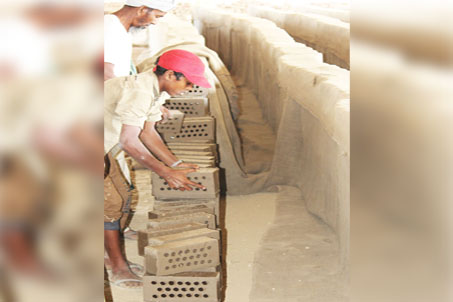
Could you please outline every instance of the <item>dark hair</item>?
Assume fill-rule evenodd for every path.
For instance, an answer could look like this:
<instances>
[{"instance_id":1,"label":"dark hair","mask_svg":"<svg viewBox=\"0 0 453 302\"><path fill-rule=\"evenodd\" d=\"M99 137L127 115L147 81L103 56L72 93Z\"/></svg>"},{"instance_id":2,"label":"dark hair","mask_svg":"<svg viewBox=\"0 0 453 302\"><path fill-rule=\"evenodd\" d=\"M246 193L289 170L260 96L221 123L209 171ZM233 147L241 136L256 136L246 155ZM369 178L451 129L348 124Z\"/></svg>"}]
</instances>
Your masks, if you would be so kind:
<instances>
[{"instance_id":1,"label":"dark hair","mask_svg":"<svg viewBox=\"0 0 453 302\"><path fill-rule=\"evenodd\" d=\"M158 57L155 63L156 65L156 70L153 72L158 76L160 76L164 74L168 69L162 67L158 65L158 64L160 57ZM174 71L174 73L178 81L181 77L184 77L184 75L183 73Z\"/></svg>"}]
</instances>

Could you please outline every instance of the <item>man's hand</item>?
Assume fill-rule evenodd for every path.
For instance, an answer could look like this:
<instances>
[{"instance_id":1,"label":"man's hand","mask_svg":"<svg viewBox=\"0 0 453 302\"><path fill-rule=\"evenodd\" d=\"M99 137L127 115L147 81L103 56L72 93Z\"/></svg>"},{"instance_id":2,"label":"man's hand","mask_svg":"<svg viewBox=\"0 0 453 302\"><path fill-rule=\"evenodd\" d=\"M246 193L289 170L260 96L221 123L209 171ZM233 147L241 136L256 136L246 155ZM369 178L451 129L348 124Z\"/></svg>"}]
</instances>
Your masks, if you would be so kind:
<instances>
[{"instance_id":1,"label":"man's hand","mask_svg":"<svg viewBox=\"0 0 453 302\"><path fill-rule=\"evenodd\" d=\"M171 112L166 107L162 105L160 108L160 110L162 114L162 121L161 119L160 123L166 123L172 116Z\"/></svg>"},{"instance_id":2,"label":"man's hand","mask_svg":"<svg viewBox=\"0 0 453 302\"><path fill-rule=\"evenodd\" d=\"M186 175L189 173L195 172L197 170L193 169L183 169L179 170L175 169L170 169L165 172L160 175L160 176L164 178L168 184L172 189L178 189L182 191L186 190L191 191L193 186L201 189L205 190L207 189L203 186L197 183L193 182L188 179Z\"/></svg>"}]
</instances>

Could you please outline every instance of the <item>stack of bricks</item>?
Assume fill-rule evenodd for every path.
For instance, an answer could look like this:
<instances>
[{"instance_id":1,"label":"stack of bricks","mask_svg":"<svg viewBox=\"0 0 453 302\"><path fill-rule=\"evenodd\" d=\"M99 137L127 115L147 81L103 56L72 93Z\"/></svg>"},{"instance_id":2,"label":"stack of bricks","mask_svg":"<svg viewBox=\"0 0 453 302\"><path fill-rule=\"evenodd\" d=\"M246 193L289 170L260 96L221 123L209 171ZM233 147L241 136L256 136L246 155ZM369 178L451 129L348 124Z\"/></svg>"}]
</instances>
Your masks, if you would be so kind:
<instances>
[{"instance_id":1,"label":"stack of bricks","mask_svg":"<svg viewBox=\"0 0 453 302\"><path fill-rule=\"evenodd\" d=\"M217 302L221 300L221 234L219 228L220 217L219 212L220 191L219 180L219 170L216 166L218 157L215 139L215 119L209 115L209 106L206 89L196 87L183 96L167 100L166 107L177 114L177 119L170 120L171 126L163 124L157 128L168 147L177 157L185 162L198 164L201 169L186 176L191 180L202 185L207 189L194 188L191 192L172 189L164 179L152 172L152 194L155 198L153 210L148 215L147 228L138 232L138 254L144 256L146 273L143 279L144 289L144 298L146 302L198 301Z\"/></svg>"},{"instance_id":2,"label":"stack of bricks","mask_svg":"<svg viewBox=\"0 0 453 302\"><path fill-rule=\"evenodd\" d=\"M132 203L136 205L137 203L140 204L148 203L152 198L151 174L151 172L149 169L138 169L138 167L135 167L130 170L131 180L135 190L132 191ZM128 158L129 163L129 167L132 167L133 161L131 158Z\"/></svg>"},{"instance_id":3,"label":"stack of bricks","mask_svg":"<svg viewBox=\"0 0 453 302\"><path fill-rule=\"evenodd\" d=\"M207 97L208 91L206 89L196 86L192 89L181 96L171 98L167 100L165 105L172 113L176 112L179 117L183 116L183 121L178 123L176 128L176 122L172 120L165 124L160 125L157 129L171 151L180 159L188 163L193 163L198 165L203 168L215 167L218 159L217 154L217 146L215 143L215 121L214 117L210 116L209 107L209 101Z\"/></svg>"}]
</instances>

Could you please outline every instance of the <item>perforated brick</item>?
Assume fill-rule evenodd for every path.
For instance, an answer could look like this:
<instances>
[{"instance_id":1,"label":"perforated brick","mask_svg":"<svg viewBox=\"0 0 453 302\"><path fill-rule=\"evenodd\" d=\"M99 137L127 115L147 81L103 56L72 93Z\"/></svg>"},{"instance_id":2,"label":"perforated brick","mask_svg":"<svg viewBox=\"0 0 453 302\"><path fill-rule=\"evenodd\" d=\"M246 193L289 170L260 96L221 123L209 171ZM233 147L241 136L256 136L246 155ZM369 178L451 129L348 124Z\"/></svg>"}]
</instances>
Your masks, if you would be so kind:
<instances>
[{"instance_id":1,"label":"perforated brick","mask_svg":"<svg viewBox=\"0 0 453 302\"><path fill-rule=\"evenodd\" d=\"M176 134L172 134L164 133L163 138L167 143L176 142L211 142L215 141L215 119L212 117L207 117L202 119L198 118L185 118L180 132Z\"/></svg>"},{"instance_id":2,"label":"perforated brick","mask_svg":"<svg viewBox=\"0 0 453 302\"><path fill-rule=\"evenodd\" d=\"M144 249L148 244L150 238L179 233L192 230L207 228L207 224L197 223L190 223L186 224L179 224L165 227L149 229L139 230L138 233L138 241L137 239L138 247L138 254L143 257L144 253Z\"/></svg>"},{"instance_id":3,"label":"perforated brick","mask_svg":"<svg viewBox=\"0 0 453 302\"><path fill-rule=\"evenodd\" d=\"M154 246L163 245L172 242L194 238L201 237L207 237L219 240L220 238L220 234L219 230L213 230L205 228L201 229L194 230L178 233L167 235L157 237L149 238L148 246Z\"/></svg>"},{"instance_id":4,"label":"perforated brick","mask_svg":"<svg viewBox=\"0 0 453 302\"><path fill-rule=\"evenodd\" d=\"M200 237L191 239L177 241L157 246L149 246L145 247L145 265L147 274L162 275L168 275L190 271L194 269L216 266L220 263L219 250L219 244L218 240L206 237Z\"/></svg>"},{"instance_id":5,"label":"perforated brick","mask_svg":"<svg viewBox=\"0 0 453 302\"><path fill-rule=\"evenodd\" d=\"M179 215L175 216L158 218L154 219L150 219L147 224L147 228L169 227L173 225L183 224L190 223L201 223L207 225L211 229L215 229L216 225L215 216L211 214L199 212L199 213L190 214L184 215Z\"/></svg>"},{"instance_id":6,"label":"perforated brick","mask_svg":"<svg viewBox=\"0 0 453 302\"><path fill-rule=\"evenodd\" d=\"M153 219L165 217L170 217L174 216L190 214L202 212L210 214L215 214L214 208L213 207L209 207L205 205L195 205L193 206L189 206L182 208L173 208L167 209L155 210L148 212L148 217L149 219Z\"/></svg>"},{"instance_id":7,"label":"perforated brick","mask_svg":"<svg viewBox=\"0 0 453 302\"><path fill-rule=\"evenodd\" d=\"M197 85L194 85L193 88L182 94L175 97L176 98L199 97L206 97L208 94L208 88L204 88Z\"/></svg>"},{"instance_id":8,"label":"perforated brick","mask_svg":"<svg viewBox=\"0 0 453 302\"><path fill-rule=\"evenodd\" d=\"M215 302L219 301L220 295L220 273L216 272L188 272L184 273L180 273L172 276L159 276L145 275L143 278L143 284L144 302L172 302L176 301L191 302L198 302L202 301L209 302Z\"/></svg>"},{"instance_id":9,"label":"perforated brick","mask_svg":"<svg viewBox=\"0 0 453 302\"><path fill-rule=\"evenodd\" d=\"M153 185L152 188L153 194L156 198L161 199L206 199L217 198L220 189L219 182L219 168L200 168L198 171L187 174L188 179L203 185L206 189L195 188L191 191L183 191L176 189L172 189L164 179L155 173L152 176L152 181Z\"/></svg>"},{"instance_id":10,"label":"perforated brick","mask_svg":"<svg viewBox=\"0 0 453 302\"><path fill-rule=\"evenodd\" d=\"M164 106L169 109L173 110L177 110L184 113L188 117L200 117L209 115L209 110L208 99L203 97L194 97L192 98L172 98L167 100Z\"/></svg>"},{"instance_id":11,"label":"perforated brick","mask_svg":"<svg viewBox=\"0 0 453 302\"><path fill-rule=\"evenodd\" d=\"M170 110L170 113L172 117L168 119L169 120L165 123L160 123L156 124L156 129L160 134L166 133L174 135L180 132L183 124L184 117L184 113L178 110Z\"/></svg>"}]
</instances>

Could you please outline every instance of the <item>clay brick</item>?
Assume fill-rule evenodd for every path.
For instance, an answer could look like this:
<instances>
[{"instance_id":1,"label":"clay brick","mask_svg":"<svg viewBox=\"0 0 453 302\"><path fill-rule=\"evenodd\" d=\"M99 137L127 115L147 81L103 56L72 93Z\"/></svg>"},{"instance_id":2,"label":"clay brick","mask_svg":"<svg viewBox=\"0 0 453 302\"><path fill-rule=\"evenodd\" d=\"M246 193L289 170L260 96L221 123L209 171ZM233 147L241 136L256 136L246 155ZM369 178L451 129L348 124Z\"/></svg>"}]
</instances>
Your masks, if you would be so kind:
<instances>
[{"instance_id":1,"label":"clay brick","mask_svg":"<svg viewBox=\"0 0 453 302\"><path fill-rule=\"evenodd\" d=\"M217 153L217 145L213 143L192 143L188 142L184 143L178 142L171 142L173 143L168 143L167 145L170 150L179 149L177 150L195 151L199 151L201 152L206 151L210 151L214 153Z\"/></svg>"},{"instance_id":2,"label":"clay brick","mask_svg":"<svg viewBox=\"0 0 453 302\"><path fill-rule=\"evenodd\" d=\"M197 213L184 215L180 215L168 217L159 218L155 219L150 219L147 224L147 228L169 227L174 225L190 223L201 223L206 224L208 228L213 229L217 228L216 227L215 215L199 212Z\"/></svg>"},{"instance_id":3,"label":"clay brick","mask_svg":"<svg viewBox=\"0 0 453 302\"><path fill-rule=\"evenodd\" d=\"M170 227L162 228L157 228L141 230L138 231L138 241L137 239L138 247L138 254L143 257L144 253L144 249L148 244L150 238L179 233L192 230L207 228L206 224L196 223L190 223L186 224L182 224L174 225Z\"/></svg>"},{"instance_id":4,"label":"clay brick","mask_svg":"<svg viewBox=\"0 0 453 302\"><path fill-rule=\"evenodd\" d=\"M201 97L199 96L207 97L209 92L208 88L204 88L197 85L194 85L193 88L187 91L182 94L175 97L175 98L182 97Z\"/></svg>"},{"instance_id":5,"label":"clay brick","mask_svg":"<svg viewBox=\"0 0 453 302\"><path fill-rule=\"evenodd\" d=\"M205 165L210 165L210 167L215 167L217 159L216 155L209 151L210 152L202 152L188 151L172 150L172 153L176 155L177 157L185 162L190 163L199 163Z\"/></svg>"},{"instance_id":6,"label":"clay brick","mask_svg":"<svg viewBox=\"0 0 453 302\"><path fill-rule=\"evenodd\" d=\"M188 155L180 155L179 158L184 159L188 159L186 160L192 159L202 161L215 161L215 157L213 156L206 156Z\"/></svg>"},{"instance_id":7,"label":"clay brick","mask_svg":"<svg viewBox=\"0 0 453 302\"><path fill-rule=\"evenodd\" d=\"M208 99L204 97L185 97L183 98L172 98L167 100L164 106L171 110L178 110L184 113L186 117L201 117L209 115L209 106Z\"/></svg>"},{"instance_id":8,"label":"clay brick","mask_svg":"<svg viewBox=\"0 0 453 302\"><path fill-rule=\"evenodd\" d=\"M202 168L195 172L187 174L188 178L193 181L201 184L207 188L204 190L195 187L192 191L182 191L175 189L170 188L165 180L157 174L153 173L152 180L153 185L152 188L153 194L156 198L161 199L197 199L199 198L204 199L217 198L220 190L219 181L219 168Z\"/></svg>"},{"instance_id":9,"label":"clay brick","mask_svg":"<svg viewBox=\"0 0 453 302\"><path fill-rule=\"evenodd\" d=\"M156 124L156 130L161 134L166 133L174 135L180 132L183 124L184 117L184 113L178 110L169 110L172 117L168 119L169 120L165 123L160 123Z\"/></svg>"},{"instance_id":10,"label":"clay brick","mask_svg":"<svg viewBox=\"0 0 453 302\"><path fill-rule=\"evenodd\" d=\"M162 136L166 143L174 142L188 142L186 141L195 142L213 142L215 139L215 119L212 117L206 117L202 119L200 118L185 118L180 133L172 135L166 133Z\"/></svg>"},{"instance_id":11,"label":"clay brick","mask_svg":"<svg viewBox=\"0 0 453 302\"><path fill-rule=\"evenodd\" d=\"M152 200L153 198L152 194L147 194L143 195L138 195L136 196L137 200L142 201L143 201L147 202Z\"/></svg>"},{"instance_id":12,"label":"clay brick","mask_svg":"<svg viewBox=\"0 0 453 302\"><path fill-rule=\"evenodd\" d=\"M167 143L168 148L173 152L210 152L212 157L214 155L217 161L219 157L218 155L217 144L211 143L213 144L199 143L181 143L176 142L172 143Z\"/></svg>"},{"instance_id":13,"label":"clay brick","mask_svg":"<svg viewBox=\"0 0 453 302\"><path fill-rule=\"evenodd\" d=\"M221 272L221 265L217 265L219 266L211 267L204 268L193 270L195 272ZM174 274L177 275L179 274Z\"/></svg>"},{"instance_id":14,"label":"clay brick","mask_svg":"<svg viewBox=\"0 0 453 302\"><path fill-rule=\"evenodd\" d=\"M179 233L150 238L149 238L148 242L148 246L154 246L163 245L175 241L188 239L200 237L207 237L215 239L220 240L220 234L219 230L214 230L203 228L205 229L200 229L187 231Z\"/></svg>"},{"instance_id":15,"label":"clay brick","mask_svg":"<svg viewBox=\"0 0 453 302\"><path fill-rule=\"evenodd\" d=\"M218 240L206 237L200 237L191 239L177 241L158 246L149 246L145 247L145 265L147 274L162 275L168 275L190 271L194 269L216 266L220 263L219 250L219 244Z\"/></svg>"},{"instance_id":16,"label":"clay brick","mask_svg":"<svg viewBox=\"0 0 453 302\"><path fill-rule=\"evenodd\" d=\"M143 284L144 302L172 302L176 301L193 302L205 301L206 302L215 302L219 301L220 295L220 273L216 272L186 272L168 276L159 276L145 275L143 278Z\"/></svg>"},{"instance_id":17,"label":"clay brick","mask_svg":"<svg viewBox=\"0 0 453 302\"><path fill-rule=\"evenodd\" d=\"M185 161L185 162L193 164L195 164L200 168L212 168L216 166L214 163L204 163L193 161L192 161L188 160L190 161Z\"/></svg>"},{"instance_id":18,"label":"clay brick","mask_svg":"<svg viewBox=\"0 0 453 302\"><path fill-rule=\"evenodd\" d=\"M180 199L175 201L163 200L156 199L154 202L154 209L158 210L160 209L164 209L168 207L173 207L178 206L182 207L187 205L200 204L204 204L210 207L213 207L215 211L216 221L218 226L220 223L220 196L215 197L217 198L209 199Z\"/></svg>"},{"instance_id":19,"label":"clay brick","mask_svg":"<svg viewBox=\"0 0 453 302\"><path fill-rule=\"evenodd\" d=\"M154 210L168 210L173 209L177 210L179 208L186 208L195 206L200 205L204 205L210 208L214 209L215 207L215 199L197 199L179 200L173 201L156 199L154 203Z\"/></svg>"},{"instance_id":20,"label":"clay brick","mask_svg":"<svg viewBox=\"0 0 453 302\"><path fill-rule=\"evenodd\" d=\"M202 212L210 214L215 214L214 208L213 207L209 207L205 205L197 205L193 206L189 206L182 208L174 208L158 210L155 210L148 212L148 218L150 219L154 219L158 218L175 216L182 215L191 214L195 213Z\"/></svg>"},{"instance_id":21,"label":"clay brick","mask_svg":"<svg viewBox=\"0 0 453 302\"><path fill-rule=\"evenodd\" d=\"M192 156L214 156L214 155L211 150L205 151L194 151L188 150L190 151L175 149L174 151L172 148L172 153L179 156L179 155Z\"/></svg>"},{"instance_id":22,"label":"clay brick","mask_svg":"<svg viewBox=\"0 0 453 302\"><path fill-rule=\"evenodd\" d=\"M216 167L216 163L215 159L209 160L201 159L192 157L190 158L184 157L180 157L178 158L184 161L184 162L198 165L199 168L212 168Z\"/></svg>"}]
</instances>

